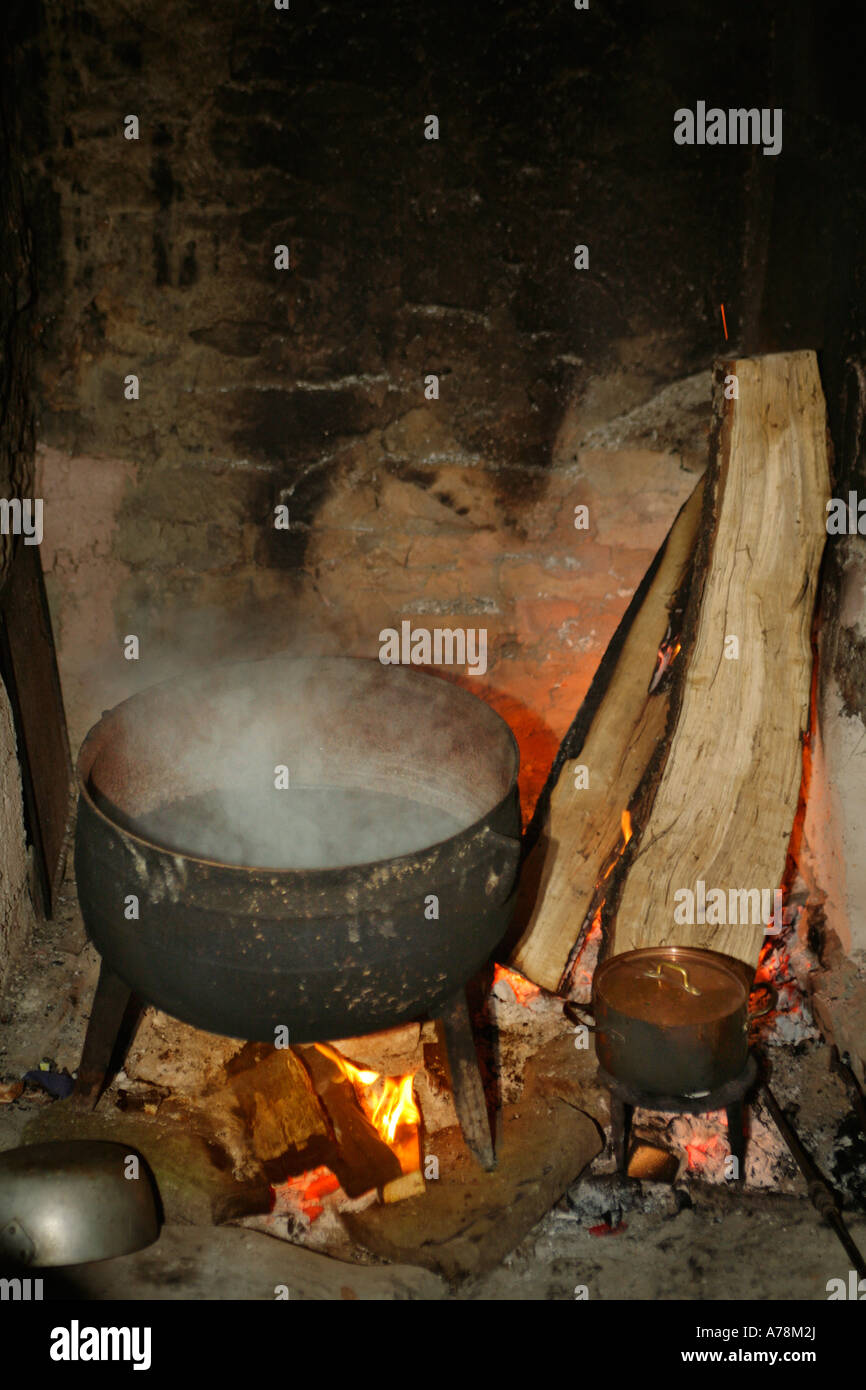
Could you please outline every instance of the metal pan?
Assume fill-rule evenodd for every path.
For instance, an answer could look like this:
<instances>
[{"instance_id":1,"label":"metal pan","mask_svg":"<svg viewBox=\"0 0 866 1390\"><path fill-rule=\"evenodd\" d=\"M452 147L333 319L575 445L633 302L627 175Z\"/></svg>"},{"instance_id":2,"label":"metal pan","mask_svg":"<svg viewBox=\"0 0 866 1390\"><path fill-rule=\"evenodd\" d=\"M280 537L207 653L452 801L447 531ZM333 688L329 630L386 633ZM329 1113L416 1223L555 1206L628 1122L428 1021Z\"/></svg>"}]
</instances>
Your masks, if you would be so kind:
<instances>
[{"instance_id":1,"label":"metal pan","mask_svg":"<svg viewBox=\"0 0 866 1390\"><path fill-rule=\"evenodd\" d=\"M765 1007L750 1014L748 1002L754 973L742 962L711 950L674 946L637 949L608 959L597 968L593 982L593 1006L598 1061L606 1072L638 1090L653 1094L689 1096L710 1092L739 1076L747 1063L749 1022L776 1007L776 992L767 985L770 997Z\"/></svg>"},{"instance_id":2,"label":"metal pan","mask_svg":"<svg viewBox=\"0 0 866 1390\"><path fill-rule=\"evenodd\" d=\"M160 1233L156 1193L144 1158L127 1145L104 1141L76 1140L23 1146L0 1154L0 1261L22 1266L51 1267L98 1261L130 1253L153 1243Z\"/></svg>"}]
</instances>

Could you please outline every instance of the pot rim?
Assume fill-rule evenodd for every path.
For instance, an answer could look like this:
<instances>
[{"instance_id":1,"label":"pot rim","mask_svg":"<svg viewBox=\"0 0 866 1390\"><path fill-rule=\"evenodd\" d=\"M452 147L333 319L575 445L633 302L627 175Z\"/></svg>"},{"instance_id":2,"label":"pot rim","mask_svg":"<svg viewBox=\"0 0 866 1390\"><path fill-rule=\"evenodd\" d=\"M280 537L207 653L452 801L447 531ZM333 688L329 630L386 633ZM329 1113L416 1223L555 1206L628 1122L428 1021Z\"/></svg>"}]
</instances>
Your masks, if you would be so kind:
<instances>
[{"instance_id":1,"label":"pot rim","mask_svg":"<svg viewBox=\"0 0 866 1390\"><path fill-rule=\"evenodd\" d=\"M677 945L660 945L638 948L611 956L597 966L593 977L592 990L593 1001L600 997L607 1007L615 1007L608 1004L603 992L605 978L628 964L644 961L655 961L685 964L697 960L703 965L714 968L737 984L742 991L742 1000L731 1008L730 1014L735 1013L740 1007L747 1008L754 981L754 971L744 962L735 957L704 947ZM693 1024L663 1025L693 1028Z\"/></svg>"}]
</instances>

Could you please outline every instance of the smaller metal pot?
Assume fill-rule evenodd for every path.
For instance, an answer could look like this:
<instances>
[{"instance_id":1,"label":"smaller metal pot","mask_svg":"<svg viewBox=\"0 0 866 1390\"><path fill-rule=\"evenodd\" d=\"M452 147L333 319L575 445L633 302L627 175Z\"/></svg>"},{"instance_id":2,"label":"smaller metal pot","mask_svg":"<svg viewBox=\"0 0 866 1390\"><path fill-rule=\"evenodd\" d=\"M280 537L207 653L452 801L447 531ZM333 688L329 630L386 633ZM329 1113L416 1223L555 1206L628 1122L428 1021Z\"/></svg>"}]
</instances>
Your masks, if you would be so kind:
<instances>
[{"instance_id":1,"label":"smaller metal pot","mask_svg":"<svg viewBox=\"0 0 866 1390\"><path fill-rule=\"evenodd\" d=\"M604 1071L635 1089L653 1095L692 1097L709 1093L739 1076L747 1064L749 1022L775 1007L776 992L767 985L771 998L766 1007L749 1016L749 998L753 974L743 962L710 950L685 947L656 947L639 949L609 958L596 969L592 987L597 1057Z\"/></svg>"},{"instance_id":2,"label":"smaller metal pot","mask_svg":"<svg viewBox=\"0 0 866 1390\"><path fill-rule=\"evenodd\" d=\"M127 1145L108 1141L72 1140L29 1145L0 1153L0 1258L25 1266L50 1267L98 1261L131 1253L156 1241L160 1230L156 1195L145 1159ZM129 1159L138 1159L138 1175L132 1177Z\"/></svg>"}]
</instances>

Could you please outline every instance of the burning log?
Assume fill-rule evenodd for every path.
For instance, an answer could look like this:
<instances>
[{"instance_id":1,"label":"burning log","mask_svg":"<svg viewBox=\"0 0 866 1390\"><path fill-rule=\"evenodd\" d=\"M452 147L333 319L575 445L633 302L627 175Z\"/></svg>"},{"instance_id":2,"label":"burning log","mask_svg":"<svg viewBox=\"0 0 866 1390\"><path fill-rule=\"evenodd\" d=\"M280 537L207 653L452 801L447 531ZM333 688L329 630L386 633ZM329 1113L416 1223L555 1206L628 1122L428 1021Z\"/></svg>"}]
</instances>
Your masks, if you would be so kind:
<instances>
[{"instance_id":1,"label":"burning log","mask_svg":"<svg viewBox=\"0 0 866 1390\"><path fill-rule=\"evenodd\" d=\"M305 1069L291 1049L274 1049L269 1044L247 1044L227 1067L229 1091L246 1124L254 1153L271 1181L283 1181L288 1174L297 1174L332 1160L335 1147L328 1122Z\"/></svg>"},{"instance_id":2,"label":"burning log","mask_svg":"<svg viewBox=\"0 0 866 1390\"><path fill-rule=\"evenodd\" d=\"M542 986L558 989L576 938L600 906L608 947L616 952L662 943L707 946L755 965L769 916L765 902L781 882L802 773L802 740L808 725L813 601L825 535L825 505L829 490L825 408L814 353L803 352L721 363L716 374L714 426L707 474L684 507L620 626L557 759L529 830L512 964ZM757 919L745 923L698 907L689 919L688 896L707 884L737 895L737 906L759 904ZM637 835L629 845L620 816L629 810Z\"/></svg>"},{"instance_id":3,"label":"burning log","mask_svg":"<svg viewBox=\"0 0 866 1390\"><path fill-rule=\"evenodd\" d=\"M278 1186L292 1179L311 1181L310 1174L330 1172L347 1197L354 1199L376 1188L385 1202L395 1202L426 1190L421 1170L420 1113L414 1101L412 1073L396 1079L358 1068L327 1044L281 1049L262 1043L248 1043L226 1065L226 1085L209 1092L208 1114L225 1107L242 1118L252 1153L268 1181Z\"/></svg>"},{"instance_id":4,"label":"burning log","mask_svg":"<svg viewBox=\"0 0 866 1390\"><path fill-rule=\"evenodd\" d=\"M369 1117L360 1107L356 1086L368 1087L379 1081L377 1073L357 1068L326 1044L299 1047L297 1051L311 1077L334 1130L338 1151L329 1163L347 1196L356 1197L375 1188L381 1189L385 1202L392 1202L424 1191L424 1181L420 1171L419 1113L412 1099L412 1076L406 1076L399 1083L384 1077L377 1101L371 1105Z\"/></svg>"}]
</instances>

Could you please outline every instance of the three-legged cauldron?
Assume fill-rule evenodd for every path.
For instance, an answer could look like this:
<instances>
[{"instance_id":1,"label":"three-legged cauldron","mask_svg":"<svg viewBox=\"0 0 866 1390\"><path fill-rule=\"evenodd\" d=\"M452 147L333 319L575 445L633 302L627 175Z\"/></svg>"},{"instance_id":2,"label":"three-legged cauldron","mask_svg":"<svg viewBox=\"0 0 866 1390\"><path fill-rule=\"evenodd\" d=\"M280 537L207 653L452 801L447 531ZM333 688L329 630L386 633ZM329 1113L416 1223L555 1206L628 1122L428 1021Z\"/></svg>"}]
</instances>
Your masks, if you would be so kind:
<instances>
[{"instance_id":1,"label":"three-legged cauldron","mask_svg":"<svg viewBox=\"0 0 866 1390\"><path fill-rule=\"evenodd\" d=\"M78 1104L95 1104L130 994L200 1029L248 1040L273 1042L278 1028L288 1028L291 1044L362 1035L426 1016L443 1020L459 1119L478 1112L480 1086L463 990L503 937L511 914L520 858L517 745L508 726L487 704L450 682L402 668L353 658L297 659L281 656L212 668L150 688L106 713L82 745L77 768L79 797L75 852L77 887L87 931L102 956L103 967L79 1073ZM378 809L384 796L446 813L449 836L388 857L394 826L382 828L383 855L369 861L300 868L219 861L193 846L154 842L143 828L167 804L197 807L216 797L225 815L236 789L260 776L271 795L281 768L286 797L305 789L351 793L362 809L364 793ZM466 1139L483 1162L492 1163L490 1140L475 1133Z\"/></svg>"}]
</instances>

